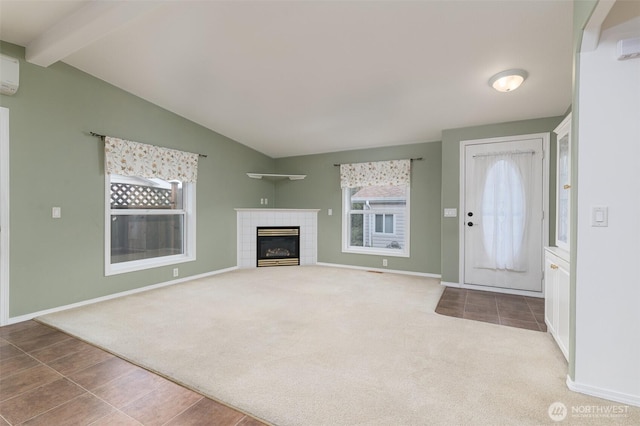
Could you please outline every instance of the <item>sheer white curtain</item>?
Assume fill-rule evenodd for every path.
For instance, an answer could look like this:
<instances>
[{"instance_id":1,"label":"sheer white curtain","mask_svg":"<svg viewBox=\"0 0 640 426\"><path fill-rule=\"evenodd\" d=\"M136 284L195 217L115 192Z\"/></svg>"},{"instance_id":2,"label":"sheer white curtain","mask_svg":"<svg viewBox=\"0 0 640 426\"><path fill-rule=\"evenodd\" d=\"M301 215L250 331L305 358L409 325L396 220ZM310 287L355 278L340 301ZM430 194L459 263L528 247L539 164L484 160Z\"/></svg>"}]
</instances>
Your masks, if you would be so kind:
<instances>
[{"instance_id":1,"label":"sheer white curtain","mask_svg":"<svg viewBox=\"0 0 640 426\"><path fill-rule=\"evenodd\" d=\"M475 182L476 206L482 238L475 238L476 267L497 270L522 271L528 271L528 254L526 249L528 236L528 223L530 215L530 207L527 202L532 192L534 157L530 151L481 155L474 157L474 165L478 178Z\"/></svg>"}]
</instances>

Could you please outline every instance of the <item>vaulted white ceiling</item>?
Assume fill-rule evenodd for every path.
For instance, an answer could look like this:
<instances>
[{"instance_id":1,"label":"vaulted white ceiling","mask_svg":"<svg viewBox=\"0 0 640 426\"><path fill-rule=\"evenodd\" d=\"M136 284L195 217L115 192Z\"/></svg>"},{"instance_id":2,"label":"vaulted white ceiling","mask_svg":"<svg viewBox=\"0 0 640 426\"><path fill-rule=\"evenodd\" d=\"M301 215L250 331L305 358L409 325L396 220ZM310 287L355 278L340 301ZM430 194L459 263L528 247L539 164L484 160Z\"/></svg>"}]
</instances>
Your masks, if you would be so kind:
<instances>
[{"instance_id":1,"label":"vaulted white ceiling","mask_svg":"<svg viewBox=\"0 0 640 426\"><path fill-rule=\"evenodd\" d=\"M437 1L100 1L22 1L0 0L0 39L26 47L27 60L45 66L60 60L274 158L288 156L440 140L443 129L560 115L570 106L572 61L572 2L567 0ZM511 68L524 68L530 75L521 88L511 93L497 93L486 83L493 74Z\"/></svg>"}]
</instances>

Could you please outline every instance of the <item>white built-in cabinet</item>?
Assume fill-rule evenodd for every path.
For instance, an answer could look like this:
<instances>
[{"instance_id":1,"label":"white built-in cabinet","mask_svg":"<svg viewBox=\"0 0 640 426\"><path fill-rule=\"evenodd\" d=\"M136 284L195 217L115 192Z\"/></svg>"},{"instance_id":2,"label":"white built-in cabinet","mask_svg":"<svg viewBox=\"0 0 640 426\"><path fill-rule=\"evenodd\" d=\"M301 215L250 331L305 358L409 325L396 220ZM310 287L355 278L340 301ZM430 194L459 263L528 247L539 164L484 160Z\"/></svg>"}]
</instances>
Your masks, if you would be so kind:
<instances>
[{"instance_id":1,"label":"white built-in cabinet","mask_svg":"<svg viewBox=\"0 0 640 426\"><path fill-rule=\"evenodd\" d=\"M570 330L569 326L570 318L570 227L571 161L571 114L569 114L554 131L557 136L556 199L556 231L555 246L545 248L545 321L549 332L558 344L564 356L568 359L569 351Z\"/></svg>"},{"instance_id":2,"label":"white built-in cabinet","mask_svg":"<svg viewBox=\"0 0 640 426\"><path fill-rule=\"evenodd\" d=\"M549 333L553 336L565 357L568 359L569 340L570 304L570 276L568 252L554 247L549 247L545 249L545 320Z\"/></svg>"}]
</instances>

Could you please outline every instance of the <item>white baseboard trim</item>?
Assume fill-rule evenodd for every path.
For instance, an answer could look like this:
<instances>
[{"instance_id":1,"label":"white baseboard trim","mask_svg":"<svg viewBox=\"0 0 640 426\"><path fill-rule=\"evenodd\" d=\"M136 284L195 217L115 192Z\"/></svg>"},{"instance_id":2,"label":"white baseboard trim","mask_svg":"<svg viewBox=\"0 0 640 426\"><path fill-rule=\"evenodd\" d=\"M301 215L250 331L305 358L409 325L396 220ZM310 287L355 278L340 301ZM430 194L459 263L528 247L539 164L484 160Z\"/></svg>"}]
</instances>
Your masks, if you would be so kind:
<instances>
[{"instance_id":1,"label":"white baseboard trim","mask_svg":"<svg viewBox=\"0 0 640 426\"><path fill-rule=\"evenodd\" d=\"M450 287L460 288L474 290L487 291L496 293L509 294L532 297L544 298L544 292L537 292L521 290L502 288L485 286L477 285L472 285L460 283L442 281L441 284L445 286Z\"/></svg>"},{"instance_id":2,"label":"white baseboard trim","mask_svg":"<svg viewBox=\"0 0 640 426\"><path fill-rule=\"evenodd\" d=\"M7 325L13 324L25 321L31 320L36 317L48 314L62 311L87 305L130 295L181 283L224 273L238 269L238 266L232 267L191 276L156 284L130 290L79 302L54 308L44 310L15 317L9 318Z\"/></svg>"},{"instance_id":3,"label":"white baseboard trim","mask_svg":"<svg viewBox=\"0 0 640 426\"><path fill-rule=\"evenodd\" d=\"M315 265L340 268L360 270L379 272L386 273L392 273L404 275L408 275L440 279L442 275L438 274L424 273L418 272L399 270L395 270L380 268L363 267L359 266L349 265L319 262Z\"/></svg>"},{"instance_id":4,"label":"white baseboard trim","mask_svg":"<svg viewBox=\"0 0 640 426\"><path fill-rule=\"evenodd\" d=\"M569 389L575 392L581 393L628 405L640 407L640 395L633 395L600 388L575 382L568 375L567 377L566 384Z\"/></svg>"}]
</instances>

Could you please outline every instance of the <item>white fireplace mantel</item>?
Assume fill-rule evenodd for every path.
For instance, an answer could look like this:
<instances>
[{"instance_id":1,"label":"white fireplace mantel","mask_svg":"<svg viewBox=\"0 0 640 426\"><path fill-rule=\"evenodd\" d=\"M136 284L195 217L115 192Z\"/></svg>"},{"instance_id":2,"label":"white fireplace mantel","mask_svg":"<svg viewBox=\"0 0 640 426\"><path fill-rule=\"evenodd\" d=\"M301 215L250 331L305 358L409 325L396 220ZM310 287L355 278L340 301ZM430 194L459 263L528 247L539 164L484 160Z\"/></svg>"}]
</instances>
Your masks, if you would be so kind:
<instances>
[{"instance_id":1,"label":"white fireplace mantel","mask_svg":"<svg viewBox=\"0 0 640 426\"><path fill-rule=\"evenodd\" d=\"M320 209L278 209L256 208L236 208L237 216L237 264L239 268L249 268L256 267L257 247L257 227L264 226L300 226L300 265L312 265L317 263L317 215Z\"/></svg>"}]
</instances>

